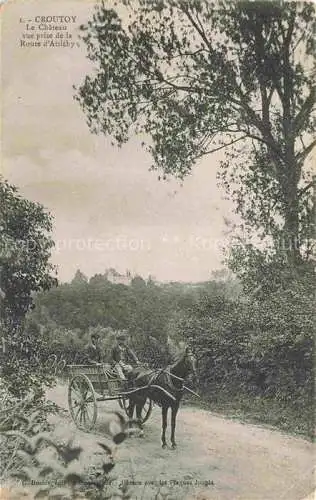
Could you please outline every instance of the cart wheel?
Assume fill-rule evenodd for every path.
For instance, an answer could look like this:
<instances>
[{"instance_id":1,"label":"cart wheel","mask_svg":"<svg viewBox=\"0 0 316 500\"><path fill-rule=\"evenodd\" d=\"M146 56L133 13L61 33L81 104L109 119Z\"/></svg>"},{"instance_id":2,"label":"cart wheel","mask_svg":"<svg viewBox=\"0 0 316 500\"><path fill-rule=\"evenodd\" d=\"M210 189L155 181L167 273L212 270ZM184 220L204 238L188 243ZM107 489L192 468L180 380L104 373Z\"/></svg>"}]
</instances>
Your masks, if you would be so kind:
<instances>
[{"instance_id":1,"label":"cart wheel","mask_svg":"<svg viewBox=\"0 0 316 500\"><path fill-rule=\"evenodd\" d=\"M94 389L88 377L81 374L80 375L76 375L70 380L68 391L68 403L71 415L74 422L79 429L91 430L95 424L97 416L97 404Z\"/></svg>"},{"instance_id":2,"label":"cart wheel","mask_svg":"<svg viewBox=\"0 0 316 500\"><path fill-rule=\"evenodd\" d=\"M151 414L153 406L152 400L149 398L147 398L143 408L142 407L141 419L141 423L143 424L147 421ZM129 405L129 399L125 398L119 399L120 408L122 408L125 412L128 417L129 415L128 411Z\"/></svg>"}]
</instances>

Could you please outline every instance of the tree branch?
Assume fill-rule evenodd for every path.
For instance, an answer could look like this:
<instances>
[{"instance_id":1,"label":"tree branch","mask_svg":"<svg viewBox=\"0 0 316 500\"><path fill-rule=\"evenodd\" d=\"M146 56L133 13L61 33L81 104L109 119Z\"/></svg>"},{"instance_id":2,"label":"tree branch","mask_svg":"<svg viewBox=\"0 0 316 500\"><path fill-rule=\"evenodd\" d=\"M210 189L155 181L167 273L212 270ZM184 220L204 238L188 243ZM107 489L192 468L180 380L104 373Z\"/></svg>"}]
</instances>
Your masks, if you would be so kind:
<instances>
[{"instance_id":1,"label":"tree branch","mask_svg":"<svg viewBox=\"0 0 316 500\"><path fill-rule=\"evenodd\" d=\"M316 91L316 87L312 87L309 95L306 99L299 112L295 118L294 119L294 124L293 129L294 137L298 135L304 123L305 118L312 109L315 102Z\"/></svg>"},{"instance_id":2,"label":"tree branch","mask_svg":"<svg viewBox=\"0 0 316 500\"><path fill-rule=\"evenodd\" d=\"M271 130L266 128L264 123L262 121L248 104L245 100L244 96L241 94L241 106L244 108L252 122L252 124L262 133L262 137L256 135L251 133L248 134L249 137L258 140L263 143L267 146L272 149L279 159L283 161L283 157L282 152L275 141L271 133Z\"/></svg>"},{"instance_id":3,"label":"tree branch","mask_svg":"<svg viewBox=\"0 0 316 500\"><path fill-rule=\"evenodd\" d=\"M201 88L197 88L191 87L184 85L178 85L163 77L163 76L161 73L160 81L165 83L166 85L170 86L175 89L178 90L186 91L192 93L196 93L201 94Z\"/></svg>"},{"instance_id":4,"label":"tree branch","mask_svg":"<svg viewBox=\"0 0 316 500\"><path fill-rule=\"evenodd\" d=\"M315 181L312 181L308 184L298 192L298 198L299 198L312 187L316 186L315 185Z\"/></svg>"},{"instance_id":5,"label":"tree branch","mask_svg":"<svg viewBox=\"0 0 316 500\"><path fill-rule=\"evenodd\" d=\"M211 150L206 151L197 156L197 158L201 157L205 155L213 153L225 148L237 142L246 138L247 138L247 134L245 134L245 135L232 141L229 143L227 143Z\"/></svg>"},{"instance_id":6,"label":"tree branch","mask_svg":"<svg viewBox=\"0 0 316 500\"><path fill-rule=\"evenodd\" d=\"M253 124L261 133L263 137L261 138L253 135L252 137L264 143L273 150L278 157L283 160L282 153L278 147L272 135L269 127L269 123L264 123L247 103L245 96L239 86L237 82L235 82L236 88L239 93L240 100L234 99L230 95L228 99L239 107L243 107L251 119ZM183 8L183 11L193 26L200 35L202 39L206 44L208 48L212 51L212 48L209 41L206 36L204 31L193 18L188 8Z\"/></svg>"},{"instance_id":7,"label":"tree branch","mask_svg":"<svg viewBox=\"0 0 316 500\"><path fill-rule=\"evenodd\" d=\"M289 22L288 32L287 33L284 39L284 42L286 50L289 50L289 48L293 32L295 24L296 10L296 4L293 2L291 6L292 10L291 15Z\"/></svg>"},{"instance_id":8,"label":"tree branch","mask_svg":"<svg viewBox=\"0 0 316 500\"><path fill-rule=\"evenodd\" d=\"M264 125L267 129L270 129L270 121L269 110L270 102L267 95L267 85L263 76L264 72L263 67L263 63L265 54L264 41L262 34L262 23L255 31L255 50L257 61L257 76L259 84L261 99L262 121Z\"/></svg>"},{"instance_id":9,"label":"tree branch","mask_svg":"<svg viewBox=\"0 0 316 500\"><path fill-rule=\"evenodd\" d=\"M296 155L296 158L299 163L303 162L313 149L316 145L316 139L314 139L305 149Z\"/></svg>"},{"instance_id":10,"label":"tree branch","mask_svg":"<svg viewBox=\"0 0 316 500\"><path fill-rule=\"evenodd\" d=\"M183 6L182 5L182 9L185 14L193 26L199 34L204 42L208 48L211 53L213 50L210 42L207 38L205 33L203 27L200 27L196 21L193 18L189 11L189 9Z\"/></svg>"}]
</instances>

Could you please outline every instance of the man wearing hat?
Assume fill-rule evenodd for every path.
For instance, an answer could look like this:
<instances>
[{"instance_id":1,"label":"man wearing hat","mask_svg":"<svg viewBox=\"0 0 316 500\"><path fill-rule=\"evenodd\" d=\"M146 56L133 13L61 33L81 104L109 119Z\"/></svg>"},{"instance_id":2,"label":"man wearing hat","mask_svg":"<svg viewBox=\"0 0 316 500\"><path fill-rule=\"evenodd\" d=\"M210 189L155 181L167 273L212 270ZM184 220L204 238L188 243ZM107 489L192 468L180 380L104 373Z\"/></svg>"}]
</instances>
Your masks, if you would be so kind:
<instances>
[{"instance_id":1,"label":"man wearing hat","mask_svg":"<svg viewBox=\"0 0 316 500\"><path fill-rule=\"evenodd\" d=\"M91 336L91 342L87 350L87 356L89 363L96 364L101 364L103 361L103 355L101 347L100 336L96 333L92 333Z\"/></svg>"},{"instance_id":2,"label":"man wearing hat","mask_svg":"<svg viewBox=\"0 0 316 500\"><path fill-rule=\"evenodd\" d=\"M135 364L139 364L139 361L136 355L131 348L127 345L127 330L123 330L117 337L116 343L112 350L112 360L114 364L114 367L121 380L126 380L125 372L126 373L132 372L133 368L128 362L131 362Z\"/></svg>"}]
</instances>

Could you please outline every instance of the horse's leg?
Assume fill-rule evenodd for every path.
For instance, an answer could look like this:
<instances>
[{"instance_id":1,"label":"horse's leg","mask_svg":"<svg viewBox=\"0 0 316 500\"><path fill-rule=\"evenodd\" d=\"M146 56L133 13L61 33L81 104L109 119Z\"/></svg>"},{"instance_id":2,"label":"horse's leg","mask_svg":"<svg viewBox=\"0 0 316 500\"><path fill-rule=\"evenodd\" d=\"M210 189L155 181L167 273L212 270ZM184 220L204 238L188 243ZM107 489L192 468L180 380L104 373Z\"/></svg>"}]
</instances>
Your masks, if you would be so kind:
<instances>
[{"instance_id":1,"label":"horse's leg","mask_svg":"<svg viewBox=\"0 0 316 500\"><path fill-rule=\"evenodd\" d=\"M136 404L134 399L129 399L128 413L129 421L129 428L133 427L132 426L131 420L132 420L134 412L135 404Z\"/></svg>"},{"instance_id":2,"label":"horse's leg","mask_svg":"<svg viewBox=\"0 0 316 500\"><path fill-rule=\"evenodd\" d=\"M161 439L162 443L162 448L165 448L166 446L166 436L167 420L168 406L162 406L162 435Z\"/></svg>"},{"instance_id":3,"label":"horse's leg","mask_svg":"<svg viewBox=\"0 0 316 500\"><path fill-rule=\"evenodd\" d=\"M176 447L175 437L176 419L177 414L179 406L178 404L171 406L171 440L172 448L175 449Z\"/></svg>"},{"instance_id":4,"label":"horse's leg","mask_svg":"<svg viewBox=\"0 0 316 500\"><path fill-rule=\"evenodd\" d=\"M137 402L136 407L136 415L138 424L140 429L139 436L139 437L143 437L143 431L142 414L142 410L144 406L145 402L145 400Z\"/></svg>"}]
</instances>

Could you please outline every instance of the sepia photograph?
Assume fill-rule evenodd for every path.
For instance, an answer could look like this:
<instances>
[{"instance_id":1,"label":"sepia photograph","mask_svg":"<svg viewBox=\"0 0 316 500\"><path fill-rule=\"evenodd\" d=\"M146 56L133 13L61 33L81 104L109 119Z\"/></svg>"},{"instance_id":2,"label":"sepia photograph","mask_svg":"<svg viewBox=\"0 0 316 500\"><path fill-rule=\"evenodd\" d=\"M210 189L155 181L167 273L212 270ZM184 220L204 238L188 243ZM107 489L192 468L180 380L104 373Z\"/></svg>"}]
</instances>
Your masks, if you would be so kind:
<instances>
[{"instance_id":1,"label":"sepia photograph","mask_svg":"<svg viewBox=\"0 0 316 500\"><path fill-rule=\"evenodd\" d=\"M257 0L0 0L1 32L0 293L0 500L315 500L315 229L316 213L315 124L316 77L315 60L316 5L313 1Z\"/></svg>"}]
</instances>

